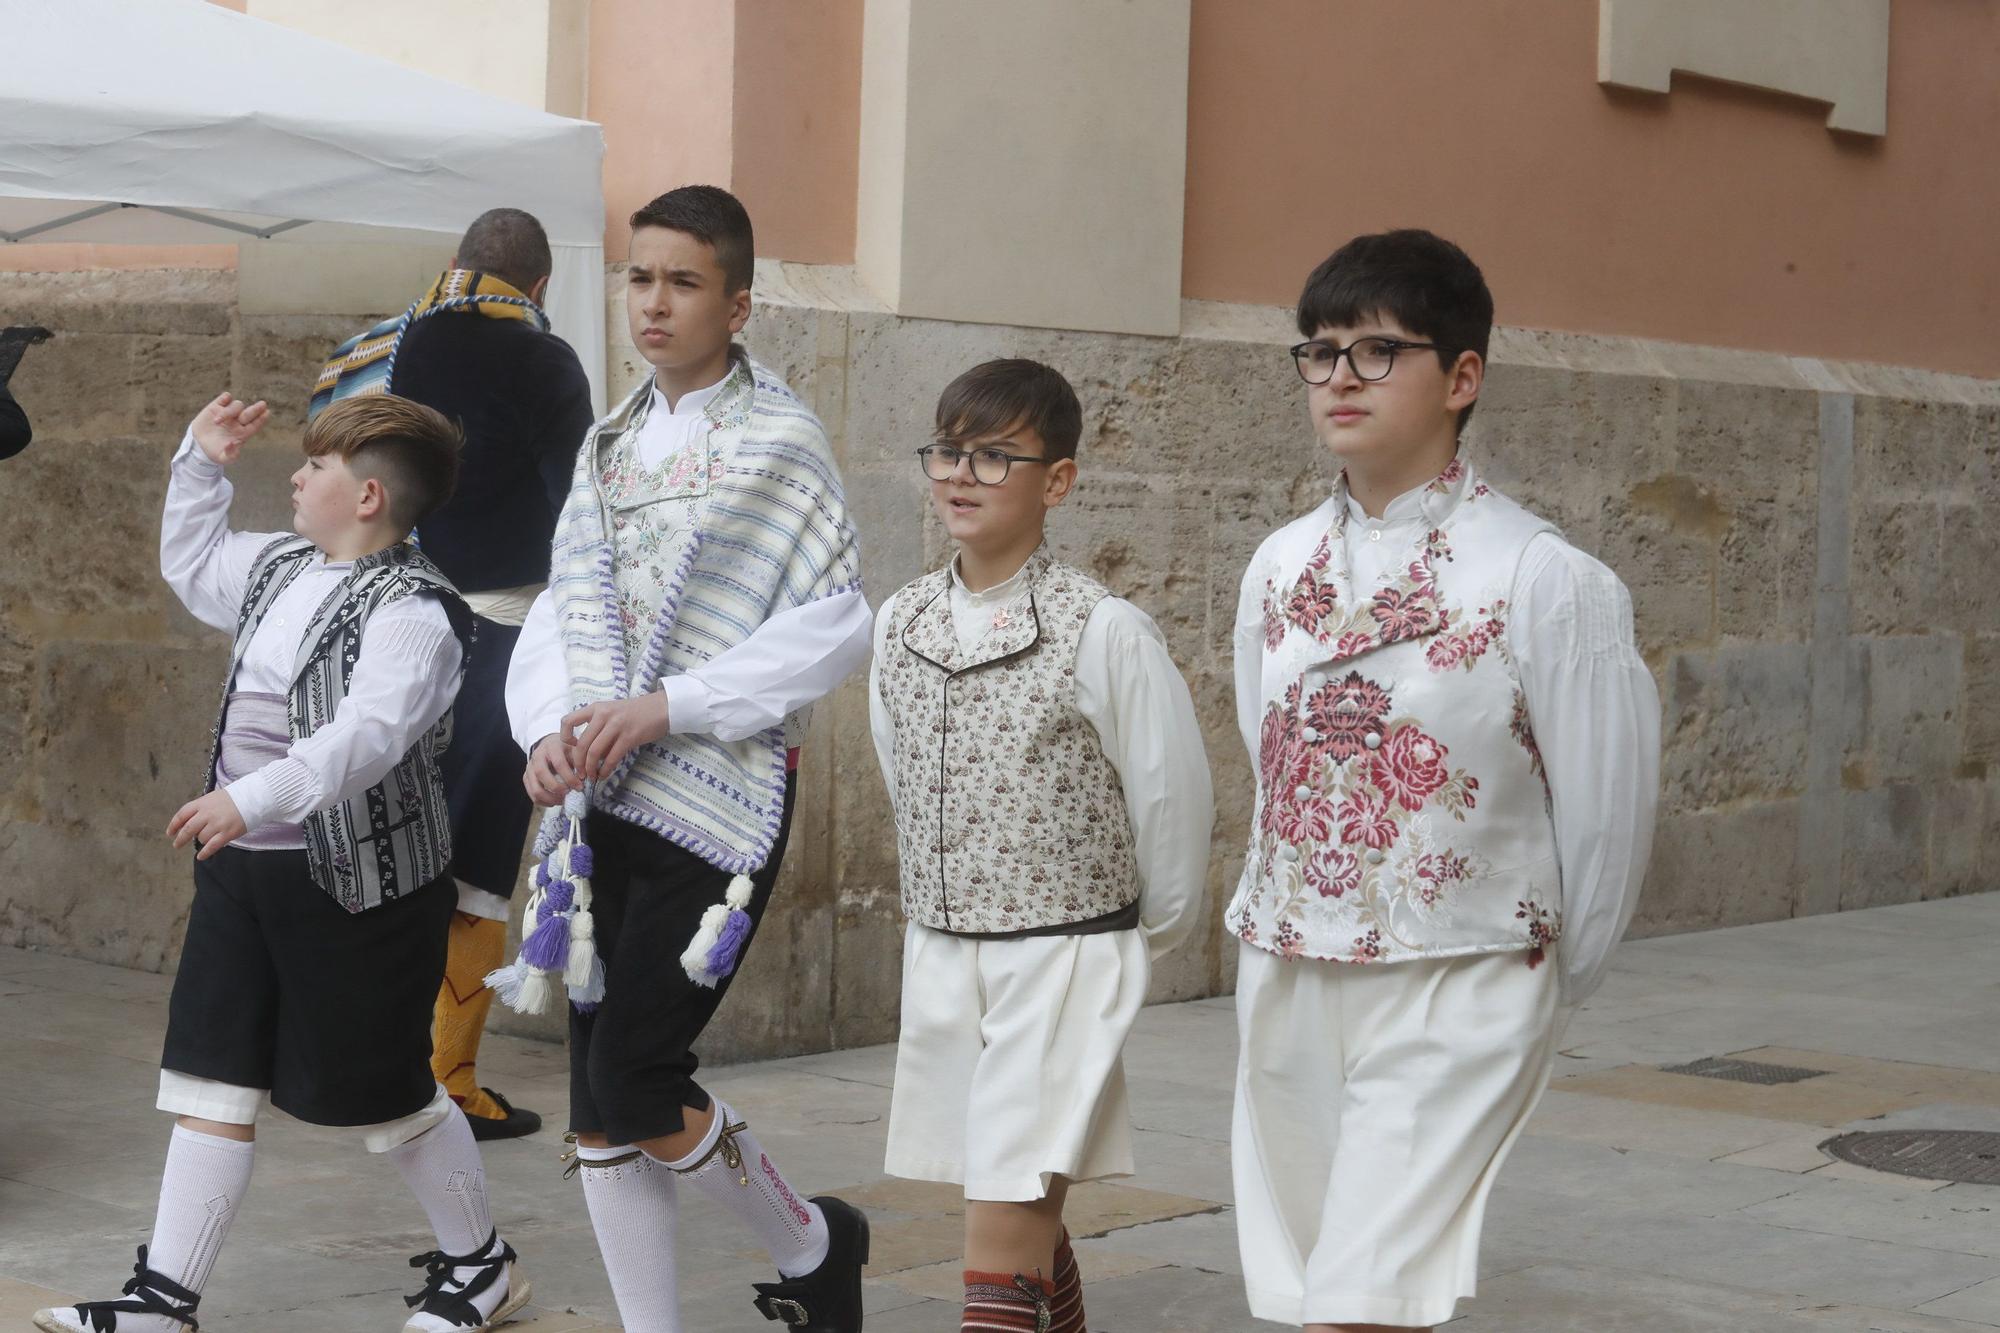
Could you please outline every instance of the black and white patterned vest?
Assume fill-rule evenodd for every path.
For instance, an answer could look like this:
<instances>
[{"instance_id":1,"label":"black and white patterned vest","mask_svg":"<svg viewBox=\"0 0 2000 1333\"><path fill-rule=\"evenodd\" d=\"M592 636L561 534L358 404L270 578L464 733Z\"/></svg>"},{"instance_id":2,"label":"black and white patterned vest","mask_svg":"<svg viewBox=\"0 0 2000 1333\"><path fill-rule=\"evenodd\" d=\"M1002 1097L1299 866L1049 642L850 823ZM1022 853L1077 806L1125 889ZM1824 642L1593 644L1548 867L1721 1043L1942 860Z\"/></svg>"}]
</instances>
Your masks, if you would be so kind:
<instances>
[{"instance_id":1,"label":"black and white patterned vest","mask_svg":"<svg viewBox=\"0 0 2000 1333\"><path fill-rule=\"evenodd\" d=\"M450 825L438 759L450 743L452 712L448 708L437 724L422 735L382 781L349 800L310 814L302 828L313 881L352 914L414 892L446 872L452 853ZM356 560L346 580L320 603L300 643L287 696L288 725L293 741L309 736L333 717L347 690L369 617L380 607L414 594L437 595L466 654L472 649L473 617L453 585L414 545L406 542ZM258 553L241 610L204 779L204 790L213 788L228 695L247 647L277 596L312 563L318 549L304 537L284 536Z\"/></svg>"}]
</instances>

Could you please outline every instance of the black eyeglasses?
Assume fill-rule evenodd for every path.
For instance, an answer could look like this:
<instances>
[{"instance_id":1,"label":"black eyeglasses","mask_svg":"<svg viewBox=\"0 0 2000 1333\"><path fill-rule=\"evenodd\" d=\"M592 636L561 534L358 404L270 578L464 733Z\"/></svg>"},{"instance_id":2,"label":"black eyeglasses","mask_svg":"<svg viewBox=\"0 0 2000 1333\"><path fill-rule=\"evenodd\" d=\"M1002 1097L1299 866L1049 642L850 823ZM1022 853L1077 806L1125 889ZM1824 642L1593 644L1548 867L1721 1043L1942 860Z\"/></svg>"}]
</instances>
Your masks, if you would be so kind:
<instances>
[{"instance_id":1,"label":"black eyeglasses","mask_svg":"<svg viewBox=\"0 0 2000 1333\"><path fill-rule=\"evenodd\" d=\"M1344 348L1335 343L1319 340L1310 340L1296 344L1289 349L1300 377L1309 385L1324 385L1332 379L1341 358L1345 355L1357 379L1373 382L1383 379L1391 372L1398 352L1406 350L1441 350L1437 344L1419 343L1379 336L1359 338Z\"/></svg>"},{"instance_id":2,"label":"black eyeglasses","mask_svg":"<svg viewBox=\"0 0 2000 1333\"><path fill-rule=\"evenodd\" d=\"M997 485L1005 482L1013 463L1046 464L1053 461L1045 458L1013 454L995 447L982 447L968 451L942 444L933 444L916 450L926 475L932 481L947 481L956 473L960 460L970 459L973 479L979 484Z\"/></svg>"}]
</instances>

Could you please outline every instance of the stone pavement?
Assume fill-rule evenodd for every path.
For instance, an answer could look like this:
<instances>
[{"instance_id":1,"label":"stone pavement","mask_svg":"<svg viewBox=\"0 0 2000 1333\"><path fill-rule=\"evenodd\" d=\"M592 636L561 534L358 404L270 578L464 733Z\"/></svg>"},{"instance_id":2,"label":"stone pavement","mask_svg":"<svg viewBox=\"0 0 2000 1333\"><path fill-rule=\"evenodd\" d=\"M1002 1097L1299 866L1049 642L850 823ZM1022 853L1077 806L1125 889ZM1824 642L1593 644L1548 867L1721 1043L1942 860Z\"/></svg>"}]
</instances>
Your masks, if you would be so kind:
<instances>
[{"instance_id":1,"label":"stone pavement","mask_svg":"<svg viewBox=\"0 0 2000 1333\"><path fill-rule=\"evenodd\" d=\"M2000 1188L1905 1179L1831 1162L1817 1146L1848 1125L2000 1129L2000 893L1635 942L1621 949L1613 978L1570 1026L1556 1080L1506 1167L1488 1216L1479 1298L1464 1305L1452 1333L1878 1330L1889 1333L2000 1328ZM0 953L0 1328L22 1328L37 1305L116 1292L148 1231L167 1125L151 1105L169 979L10 949ZM1256 1329L1243 1304L1231 1214L1227 1145L1234 1037L1231 1001L1221 998L1147 1010L1127 1054L1141 1171L1130 1181L1077 1188L1071 1210L1093 1329L1111 1333ZM417 1286L403 1260L433 1242L392 1169L343 1137L272 1115L263 1128L253 1191L211 1281L202 1324L213 1330L386 1331L401 1325L400 1294ZM957 1208L951 1189L884 1178L880 1168L893 1049L878 1047L715 1070L710 1085L744 1110L798 1185L851 1198L874 1220L869 1333L955 1330ZM555 1130L488 1149L497 1221L523 1255L536 1301L517 1333L583 1333L617 1326L575 1182L560 1179ZM768 1328L744 1298L767 1267L739 1232L697 1200L683 1216L680 1267L686 1328L703 1332ZM561 1048L495 1037L481 1066L489 1082L561 1125L566 1094ZM1765 1087L1664 1072L1658 1066L1726 1053L1825 1072L1800 1082Z\"/></svg>"}]
</instances>

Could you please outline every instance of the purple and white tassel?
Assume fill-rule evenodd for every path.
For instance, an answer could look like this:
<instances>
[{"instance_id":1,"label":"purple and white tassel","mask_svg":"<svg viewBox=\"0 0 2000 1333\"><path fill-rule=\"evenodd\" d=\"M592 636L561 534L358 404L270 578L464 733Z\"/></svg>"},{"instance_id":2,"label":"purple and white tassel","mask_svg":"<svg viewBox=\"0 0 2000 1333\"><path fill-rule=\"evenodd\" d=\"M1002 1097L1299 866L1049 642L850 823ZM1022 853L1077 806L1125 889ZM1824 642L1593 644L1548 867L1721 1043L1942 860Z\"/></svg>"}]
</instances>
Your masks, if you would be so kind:
<instances>
[{"instance_id":1,"label":"purple and white tassel","mask_svg":"<svg viewBox=\"0 0 2000 1333\"><path fill-rule=\"evenodd\" d=\"M714 988L735 970L751 932L752 922L748 911L754 890L752 880L739 874L727 886L724 903L711 906L704 911L699 928L681 957L682 966L692 981L704 987Z\"/></svg>"},{"instance_id":2,"label":"purple and white tassel","mask_svg":"<svg viewBox=\"0 0 2000 1333\"><path fill-rule=\"evenodd\" d=\"M524 940L515 962L489 973L485 980L505 1004L521 1013L543 1013L560 992L580 1008L590 1009L604 998L604 968L595 951L590 886L592 851L582 840L589 805L587 793L571 792L560 807L546 813L536 841L536 853L543 858L532 876L533 885L524 912Z\"/></svg>"}]
</instances>

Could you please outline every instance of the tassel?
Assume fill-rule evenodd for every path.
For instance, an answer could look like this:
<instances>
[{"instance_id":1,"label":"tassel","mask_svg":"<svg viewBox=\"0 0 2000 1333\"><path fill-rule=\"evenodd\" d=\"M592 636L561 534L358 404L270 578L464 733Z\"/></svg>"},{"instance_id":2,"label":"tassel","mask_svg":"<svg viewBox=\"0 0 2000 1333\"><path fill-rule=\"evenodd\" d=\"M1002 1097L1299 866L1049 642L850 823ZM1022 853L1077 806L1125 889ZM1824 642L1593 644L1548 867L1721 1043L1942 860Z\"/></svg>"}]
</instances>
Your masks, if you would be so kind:
<instances>
[{"instance_id":1,"label":"tassel","mask_svg":"<svg viewBox=\"0 0 2000 1333\"><path fill-rule=\"evenodd\" d=\"M723 903L708 908L704 911L699 928L681 958L683 969L696 984L712 988L734 971L750 932L751 922L747 911L754 893L754 884L746 875L734 876L726 889Z\"/></svg>"},{"instance_id":2,"label":"tassel","mask_svg":"<svg viewBox=\"0 0 2000 1333\"><path fill-rule=\"evenodd\" d=\"M735 969L751 932L752 920L746 911L732 910L728 914L719 937L707 955L705 970L718 977L730 975Z\"/></svg>"},{"instance_id":3,"label":"tassel","mask_svg":"<svg viewBox=\"0 0 2000 1333\"><path fill-rule=\"evenodd\" d=\"M524 977L520 988L519 1001L509 1006L524 1014L539 1014L547 1011L553 997L553 988L547 973L532 970Z\"/></svg>"},{"instance_id":4,"label":"tassel","mask_svg":"<svg viewBox=\"0 0 2000 1333\"><path fill-rule=\"evenodd\" d=\"M571 1004L581 1012L593 1012L603 1000L606 990L606 970L601 960L593 954L586 979L582 985L572 984L567 988Z\"/></svg>"},{"instance_id":5,"label":"tassel","mask_svg":"<svg viewBox=\"0 0 2000 1333\"><path fill-rule=\"evenodd\" d=\"M571 988L586 986L597 958L594 943L594 923L592 915L586 908L579 907L570 919L567 954L564 970L564 979Z\"/></svg>"},{"instance_id":6,"label":"tassel","mask_svg":"<svg viewBox=\"0 0 2000 1333\"><path fill-rule=\"evenodd\" d=\"M590 847L579 841L571 846L568 860L569 874L571 878L578 880L588 880L594 868L594 856Z\"/></svg>"},{"instance_id":7,"label":"tassel","mask_svg":"<svg viewBox=\"0 0 2000 1333\"><path fill-rule=\"evenodd\" d=\"M565 966L570 948L569 917L559 913L546 916L522 944L519 960L522 965L537 971L552 971Z\"/></svg>"},{"instance_id":8,"label":"tassel","mask_svg":"<svg viewBox=\"0 0 2000 1333\"><path fill-rule=\"evenodd\" d=\"M696 984L712 988L716 986L719 978L707 970L707 960L720 936L728 915L728 909L720 904L705 909L699 927L680 960L685 972Z\"/></svg>"},{"instance_id":9,"label":"tassel","mask_svg":"<svg viewBox=\"0 0 2000 1333\"><path fill-rule=\"evenodd\" d=\"M494 991L503 1004L518 1010L524 978L524 971L520 963L516 962L491 971L483 979L485 985Z\"/></svg>"}]
</instances>

